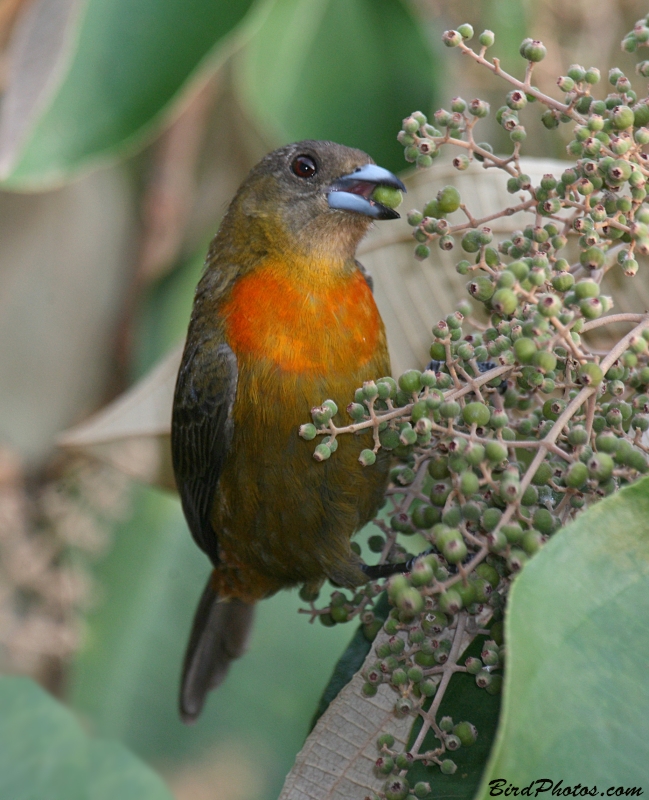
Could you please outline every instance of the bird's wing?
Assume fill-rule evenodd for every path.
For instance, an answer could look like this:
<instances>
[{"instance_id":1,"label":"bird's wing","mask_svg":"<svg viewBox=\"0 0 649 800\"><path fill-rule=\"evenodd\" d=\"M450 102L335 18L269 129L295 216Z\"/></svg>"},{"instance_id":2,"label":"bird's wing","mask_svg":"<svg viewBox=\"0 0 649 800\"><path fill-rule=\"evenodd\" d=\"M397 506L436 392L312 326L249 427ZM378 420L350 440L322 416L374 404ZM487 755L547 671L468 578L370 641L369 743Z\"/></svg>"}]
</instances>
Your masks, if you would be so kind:
<instances>
[{"instance_id":1,"label":"bird's wing","mask_svg":"<svg viewBox=\"0 0 649 800\"><path fill-rule=\"evenodd\" d=\"M211 524L211 512L220 474L231 443L233 431L232 409L235 399L238 373L236 356L227 344L210 339L197 339L186 346L176 385L172 423L172 455L176 480L184 512L195 541L208 555L214 564L219 563L217 533Z\"/></svg>"}]
</instances>

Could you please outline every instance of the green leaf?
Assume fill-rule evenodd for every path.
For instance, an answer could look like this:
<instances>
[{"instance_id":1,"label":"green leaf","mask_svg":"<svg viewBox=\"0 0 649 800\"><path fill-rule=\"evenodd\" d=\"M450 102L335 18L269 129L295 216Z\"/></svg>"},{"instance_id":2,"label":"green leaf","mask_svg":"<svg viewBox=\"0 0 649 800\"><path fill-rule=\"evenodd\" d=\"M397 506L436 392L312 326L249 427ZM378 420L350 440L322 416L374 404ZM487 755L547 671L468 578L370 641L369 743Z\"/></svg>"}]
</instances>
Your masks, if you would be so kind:
<instances>
[{"instance_id":1,"label":"green leaf","mask_svg":"<svg viewBox=\"0 0 649 800\"><path fill-rule=\"evenodd\" d=\"M1 677L0 682L0 796L12 800L112 800L173 800L161 778L117 742L89 738L71 712L27 678Z\"/></svg>"},{"instance_id":2,"label":"green leaf","mask_svg":"<svg viewBox=\"0 0 649 800\"><path fill-rule=\"evenodd\" d=\"M466 673L458 673L452 678L446 691L437 716L438 720L443 716L451 716L455 723L467 721L475 725L478 735L475 744L447 754L443 758L451 758L458 768L454 775L444 775L437 766L425 767L418 761L407 774L411 786L420 780L430 783L435 800L450 798L457 800L469 800L473 797L482 776L495 737L500 707L500 696L488 694L485 690L477 687L474 676ZM486 637L480 637L471 643L459 660L461 665L468 656L479 657ZM419 752L437 749L439 742L431 729L424 740ZM410 741L411 746L421 728L422 718L418 717L411 734Z\"/></svg>"},{"instance_id":3,"label":"green leaf","mask_svg":"<svg viewBox=\"0 0 649 800\"><path fill-rule=\"evenodd\" d=\"M51 22L47 15L57 16L43 4L37 2L24 33L23 60L16 63L13 78L21 93L37 100L28 108L13 94L11 81L0 133L4 185L9 188L41 188L67 179L80 169L133 150L163 120L189 80L211 64L221 53L224 40L243 18L253 0L137 0L85 0L80 13L70 13L66 24L69 30L57 38L59 50L48 59L34 59Z\"/></svg>"},{"instance_id":4,"label":"green leaf","mask_svg":"<svg viewBox=\"0 0 649 800\"><path fill-rule=\"evenodd\" d=\"M262 10L262 23L235 60L235 81L244 104L277 144L308 138L329 139L366 150L383 166L393 169L404 168L403 149L395 140L403 118L418 108L427 113L431 107L436 86L435 58L421 27L401 0L272 0Z\"/></svg>"},{"instance_id":5,"label":"green leaf","mask_svg":"<svg viewBox=\"0 0 649 800\"><path fill-rule=\"evenodd\" d=\"M489 781L501 779L521 788L540 779L563 780L563 787L581 785L596 789L597 796L613 786L649 788L649 684L646 677L649 654L647 623L649 616L649 478L645 478L594 505L569 526L557 533L524 569L512 587L506 621L507 660L502 716L496 743L478 797L490 796Z\"/></svg>"}]
</instances>

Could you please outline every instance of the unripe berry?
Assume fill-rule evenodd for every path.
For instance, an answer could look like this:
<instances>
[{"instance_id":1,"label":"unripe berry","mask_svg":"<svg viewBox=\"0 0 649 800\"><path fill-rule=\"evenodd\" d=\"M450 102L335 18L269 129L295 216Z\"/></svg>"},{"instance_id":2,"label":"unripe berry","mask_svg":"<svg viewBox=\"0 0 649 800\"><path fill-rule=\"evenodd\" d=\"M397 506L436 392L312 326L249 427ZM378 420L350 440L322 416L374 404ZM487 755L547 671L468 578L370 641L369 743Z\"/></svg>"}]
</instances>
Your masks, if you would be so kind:
<instances>
[{"instance_id":1,"label":"unripe berry","mask_svg":"<svg viewBox=\"0 0 649 800\"><path fill-rule=\"evenodd\" d=\"M458 32L462 35L463 39L468 40L472 38L474 34L473 28L469 23L464 23L458 27Z\"/></svg>"},{"instance_id":2,"label":"unripe berry","mask_svg":"<svg viewBox=\"0 0 649 800\"><path fill-rule=\"evenodd\" d=\"M587 466L590 475L601 483L607 480L611 477L613 471L614 465L613 459L606 453L595 453L589 460Z\"/></svg>"},{"instance_id":3,"label":"unripe berry","mask_svg":"<svg viewBox=\"0 0 649 800\"><path fill-rule=\"evenodd\" d=\"M587 83L592 84L596 84L601 78L599 69L592 67L586 70L584 78Z\"/></svg>"},{"instance_id":4,"label":"unripe berry","mask_svg":"<svg viewBox=\"0 0 649 800\"><path fill-rule=\"evenodd\" d=\"M448 562L454 564L461 562L467 556L467 548L463 539L451 539L450 541L446 542L442 548L442 553Z\"/></svg>"},{"instance_id":5,"label":"unripe berry","mask_svg":"<svg viewBox=\"0 0 649 800\"><path fill-rule=\"evenodd\" d=\"M499 288L494 294L491 300L492 307L499 315L506 316L513 314L516 310L518 303L518 299L515 293L510 288Z\"/></svg>"},{"instance_id":6,"label":"unripe berry","mask_svg":"<svg viewBox=\"0 0 649 800\"><path fill-rule=\"evenodd\" d=\"M615 128L619 130L626 129L634 124L634 113L632 109L624 105L618 105L613 111L610 118Z\"/></svg>"},{"instance_id":7,"label":"unripe berry","mask_svg":"<svg viewBox=\"0 0 649 800\"><path fill-rule=\"evenodd\" d=\"M537 349L536 343L531 338L525 337L521 337L514 342L513 349L517 360L522 364L530 364Z\"/></svg>"},{"instance_id":8,"label":"unripe berry","mask_svg":"<svg viewBox=\"0 0 649 800\"><path fill-rule=\"evenodd\" d=\"M494 589L500 584L500 577L497 571L493 567L485 563L481 563L476 569L476 574L489 582Z\"/></svg>"},{"instance_id":9,"label":"unripe berry","mask_svg":"<svg viewBox=\"0 0 649 800\"><path fill-rule=\"evenodd\" d=\"M316 427L311 423L307 423L300 426L299 431L299 435L304 439L308 441L314 439L316 435Z\"/></svg>"},{"instance_id":10,"label":"unripe berry","mask_svg":"<svg viewBox=\"0 0 649 800\"><path fill-rule=\"evenodd\" d=\"M313 458L317 461L321 462L328 459L331 455L332 451L330 445L323 443L317 445L315 449L313 454Z\"/></svg>"},{"instance_id":11,"label":"unripe berry","mask_svg":"<svg viewBox=\"0 0 649 800\"><path fill-rule=\"evenodd\" d=\"M487 460L495 464L500 463L507 458L507 448L499 442L495 440L491 440L485 444L485 453Z\"/></svg>"},{"instance_id":12,"label":"unripe berry","mask_svg":"<svg viewBox=\"0 0 649 800\"><path fill-rule=\"evenodd\" d=\"M400 593L397 598L397 605L400 610L411 616L418 614L423 608L424 602L422 597L416 588L412 587Z\"/></svg>"},{"instance_id":13,"label":"unripe berry","mask_svg":"<svg viewBox=\"0 0 649 800\"><path fill-rule=\"evenodd\" d=\"M438 603L441 610L447 614L453 615L459 612L462 607L462 600L457 591L450 589L450 590L443 592L439 597Z\"/></svg>"},{"instance_id":14,"label":"unripe berry","mask_svg":"<svg viewBox=\"0 0 649 800\"><path fill-rule=\"evenodd\" d=\"M413 369L405 371L399 378L398 384L402 391L409 393L415 393L420 391L422 387L421 372L418 370Z\"/></svg>"},{"instance_id":15,"label":"unripe berry","mask_svg":"<svg viewBox=\"0 0 649 800\"><path fill-rule=\"evenodd\" d=\"M511 548L511 549L507 558L507 565L512 572L516 572L520 571L527 561L528 558L526 553L521 548Z\"/></svg>"},{"instance_id":16,"label":"unripe berry","mask_svg":"<svg viewBox=\"0 0 649 800\"><path fill-rule=\"evenodd\" d=\"M446 775L450 775L454 774L457 770L457 765L450 759L446 759L441 762L440 766L440 770L442 774Z\"/></svg>"},{"instance_id":17,"label":"unripe berry","mask_svg":"<svg viewBox=\"0 0 649 800\"><path fill-rule=\"evenodd\" d=\"M508 542L504 534L501 530L490 532L487 537L487 544L490 551L494 553L502 553L508 545Z\"/></svg>"},{"instance_id":18,"label":"unripe berry","mask_svg":"<svg viewBox=\"0 0 649 800\"><path fill-rule=\"evenodd\" d=\"M603 379L603 372L600 366L592 362L588 362L581 365L579 369L579 382L587 386L596 386L600 384Z\"/></svg>"},{"instance_id":19,"label":"unripe berry","mask_svg":"<svg viewBox=\"0 0 649 800\"><path fill-rule=\"evenodd\" d=\"M575 85L575 81L568 76L560 76L556 82L560 90L566 93L572 91Z\"/></svg>"},{"instance_id":20,"label":"unripe berry","mask_svg":"<svg viewBox=\"0 0 649 800\"><path fill-rule=\"evenodd\" d=\"M578 462L573 462L564 475L564 482L569 488L580 489L586 482L588 478L588 469L585 464Z\"/></svg>"},{"instance_id":21,"label":"unripe berry","mask_svg":"<svg viewBox=\"0 0 649 800\"><path fill-rule=\"evenodd\" d=\"M454 186L448 185L439 191L437 195L437 200L439 211L443 213L451 213L455 211L460 207L461 201L460 195L458 191Z\"/></svg>"},{"instance_id":22,"label":"unripe berry","mask_svg":"<svg viewBox=\"0 0 649 800\"><path fill-rule=\"evenodd\" d=\"M360 454L358 459L362 466L370 466L374 464L376 460L376 454L370 449L363 449Z\"/></svg>"},{"instance_id":23,"label":"unripe berry","mask_svg":"<svg viewBox=\"0 0 649 800\"><path fill-rule=\"evenodd\" d=\"M455 401L445 401L440 405L439 410L440 415L445 419L454 419L458 417L461 411L460 405Z\"/></svg>"},{"instance_id":24,"label":"unripe berry","mask_svg":"<svg viewBox=\"0 0 649 800\"><path fill-rule=\"evenodd\" d=\"M537 306L539 313L546 317L556 317L560 311L562 307L561 301L555 294L547 293L540 296Z\"/></svg>"},{"instance_id":25,"label":"unripe berry","mask_svg":"<svg viewBox=\"0 0 649 800\"><path fill-rule=\"evenodd\" d=\"M489 407L483 403L479 402L470 402L472 403L467 403L462 411L462 415L465 422L470 425L473 424L484 427L488 424L491 414Z\"/></svg>"},{"instance_id":26,"label":"unripe berry","mask_svg":"<svg viewBox=\"0 0 649 800\"><path fill-rule=\"evenodd\" d=\"M443 43L448 47L457 47L462 41L462 35L457 31L452 30L448 30L443 33L442 38Z\"/></svg>"},{"instance_id":27,"label":"unripe berry","mask_svg":"<svg viewBox=\"0 0 649 800\"><path fill-rule=\"evenodd\" d=\"M491 673L483 669L476 675L475 680L476 683L479 688L486 688L491 681L492 677Z\"/></svg>"},{"instance_id":28,"label":"unripe berry","mask_svg":"<svg viewBox=\"0 0 649 800\"><path fill-rule=\"evenodd\" d=\"M384 785L383 790L385 794L386 800L406 800L409 792L409 784L406 778L397 777L389 780ZM398 712L398 716L405 716L404 712Z\"/></svg>"},{"instance_id":29,"label":"unripe berry","mask_svg":"<svg viewBox=\"0 0 649 800\"><path fill-rule=\"evenodd\" d=\"M528 61L535 62L539 62L543 60L547 53L545 46L539 40L531 40L524 50L523 55Z\"/></svg>"}]
</instances>

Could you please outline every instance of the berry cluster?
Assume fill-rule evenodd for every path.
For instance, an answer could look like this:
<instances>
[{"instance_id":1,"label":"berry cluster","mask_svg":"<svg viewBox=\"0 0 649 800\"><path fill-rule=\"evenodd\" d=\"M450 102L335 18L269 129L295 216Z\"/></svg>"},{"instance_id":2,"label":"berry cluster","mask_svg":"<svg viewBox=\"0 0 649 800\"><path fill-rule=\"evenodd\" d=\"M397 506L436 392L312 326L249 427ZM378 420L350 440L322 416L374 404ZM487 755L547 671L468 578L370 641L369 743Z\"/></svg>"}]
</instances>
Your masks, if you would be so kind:
<instances>
[{"instance_id":1,"label":"berry cluster","mask_svg":"<svg viewBox=\"0 0 649 800\"><path fill-rule=\"evenodd\" d=\"M648 470L649 386L649 314L611 313L613 300L601 292L602 277L614 267L633 277L649 250L649 156L643 150L649 142L649 99L639 100L628 78L617 68L608 75L614 91L599 100L590 93L601 77L596 69L574 65L557 82L562 101L544 95L530 83L534 66L546 54L542 43L528 38L520 47L528 66L522 82L503 72L497 60L484 57L495 38L491 31L481 33L478 53L465 44L474 34L469 24L444 34L444 40L513 85L496 117L513 142L511 155L497 158L488 144L474 140L474 126L490 112L485 101L456 98L429 121L420 111L406 118L399 136L407 160L425 169L447 144L464 150L452 163L461 171L474 159L507 172L509 189L519 203L483 219L474 219L455 187L446 186L422 210L409 211L418 260L428 259L433 243L448 251L458 246L464 252L455 269L467 278L468 299L434 327L429 369L407 371L396 381L386 376L362 385L347 408L348 424L333 401L325 400L299 432L306 440L322 436L313 456L322 461L335 453L338 436L372 430L374 446L363 451L359 461L370 469L381 447L396 456L387 497L392 509L375 522L383 532L367 542L383 563L402 564L405 572L389 578L387 589L392 609L384 625L371 608L383 585L375 580L351 598L336 591L328 608L309 612L329 625L359 616L369 639L384 627L375 649L376 661L363 672L365 695L372 696L383 683L395 690L395 715L423 713L424 726L408 753L395 753L390 735L381 737L376 772L388 776L380 798L426 797L425 784L410 789L406 771L417 760L451 774L456 768L448 753L474 742L477 732L470 722L436 716L451 675L461 670L475 676L476 685L494 694L500 690L503 659L502 615L511 581L546 540L583 508L632 481ZM567 149L576 162L559 175L546 174L537 186L520 169L519 152L526 133L517 113L532 101L545 107L540 120L549 128L572 123L574 136ZM529 225L497 243L488 222L519 211L530 214ZM649 42L647 19L640 21L622 45L627 49ZM458 663L468 644L477 636L486 637L479 657ZM623 336L609 334L607 350L601 350L602 335L621 322L632 328ZM430 728L440 744L435 750L419 751ZM638 72L649 75L649 62L641 63ZM406 547L415 534L419 546Z\"/></svg>"}]
</instances>

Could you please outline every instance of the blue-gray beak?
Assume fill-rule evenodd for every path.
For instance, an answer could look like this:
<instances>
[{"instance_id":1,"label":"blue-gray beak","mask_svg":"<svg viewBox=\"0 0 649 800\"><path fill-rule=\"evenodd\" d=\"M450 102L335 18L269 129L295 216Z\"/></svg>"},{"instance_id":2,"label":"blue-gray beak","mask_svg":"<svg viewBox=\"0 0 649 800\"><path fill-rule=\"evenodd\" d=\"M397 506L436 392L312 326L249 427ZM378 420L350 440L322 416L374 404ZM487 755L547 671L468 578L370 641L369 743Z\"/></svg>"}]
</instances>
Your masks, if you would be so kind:
<instances>
[{"instance_id":1,"label":"blue-gray beak","mask_svg":"<svg viewBox=\"0 0 649 800\"><path fill-rule=\"evenodd\" d=\"M390 171L374 164L366 164L353 172L338 179L328 190L328 205L332 208L362 214L378 220L398 219L400 216L396 211L373 200L370 196L377 186L387 186L406 192L404 184Z\"/></svg>"}]
</instances>

